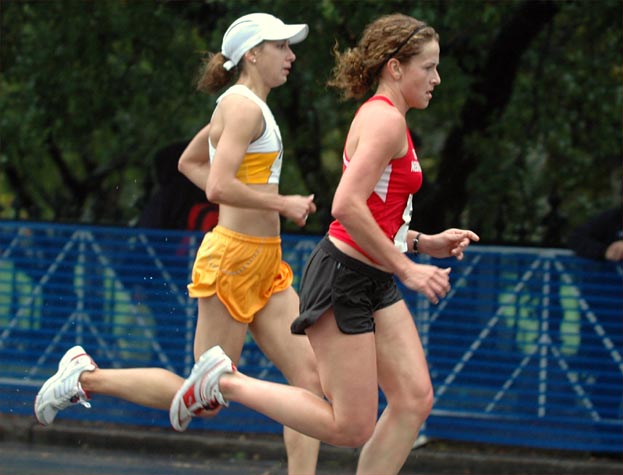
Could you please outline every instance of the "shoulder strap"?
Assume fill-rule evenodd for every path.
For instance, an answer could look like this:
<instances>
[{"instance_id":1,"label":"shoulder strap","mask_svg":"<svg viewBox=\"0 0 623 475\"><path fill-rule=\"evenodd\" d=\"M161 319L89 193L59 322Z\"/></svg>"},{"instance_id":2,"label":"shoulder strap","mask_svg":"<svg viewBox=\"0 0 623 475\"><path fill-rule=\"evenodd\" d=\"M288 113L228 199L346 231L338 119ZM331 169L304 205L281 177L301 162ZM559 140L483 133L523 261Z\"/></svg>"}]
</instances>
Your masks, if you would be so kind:
<instances>
[{"instance_id":1,"label":"shoulder strap","mask_svg":"<svg viewBox=\"0 0 623 475\"><path fill-rule=\"evenodd\" d=\"M380 95L376 95L369 98L367 102L378 100L380 100L385 102L392 106L394 106L394 105L390 99L385 96Z\"/></svg>"},{"instance_id":2,"label":"shoulder strap","mask_svg":"<svg viewBox=\"0 0 623 475\"><path fill-rule=\"evenodd\" d=\"M234 94L241 95L251 100L257 104L261 108L265 107L267 104L263 101L256 95L247 87L240 84L236 84L227 89L223 94L217 98L217 104L225 97L229 95Z\"/></svg>"}]
</instances>

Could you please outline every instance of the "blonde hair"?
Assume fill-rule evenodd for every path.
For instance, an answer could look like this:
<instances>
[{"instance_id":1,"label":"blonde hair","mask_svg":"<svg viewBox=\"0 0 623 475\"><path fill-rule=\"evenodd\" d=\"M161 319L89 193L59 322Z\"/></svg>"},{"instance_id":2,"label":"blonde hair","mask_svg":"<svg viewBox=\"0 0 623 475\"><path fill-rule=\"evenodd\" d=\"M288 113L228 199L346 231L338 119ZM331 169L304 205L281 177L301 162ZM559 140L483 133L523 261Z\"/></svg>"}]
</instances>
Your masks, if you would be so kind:
<instances>
[{"instance_id":1,"label":"blonde hair","mask_svg":"<svg viewBox=\"0 0 623 475\"><path fill-rule=\"evenodd\" d=\"M336 61L331 78L327 84L341 90L341 94L344 99L352 98L359 99L377 83L383 66L392 57L404 62L411 57L420 53L423 45L433 40L439 41L439 36L435 30L421 21L403 14L392 14L381 17L368 25L364 30L362 37L356 47L346 49L343 53L339 53L337 43L333 51Z\"/></svg>"}]
</instances>

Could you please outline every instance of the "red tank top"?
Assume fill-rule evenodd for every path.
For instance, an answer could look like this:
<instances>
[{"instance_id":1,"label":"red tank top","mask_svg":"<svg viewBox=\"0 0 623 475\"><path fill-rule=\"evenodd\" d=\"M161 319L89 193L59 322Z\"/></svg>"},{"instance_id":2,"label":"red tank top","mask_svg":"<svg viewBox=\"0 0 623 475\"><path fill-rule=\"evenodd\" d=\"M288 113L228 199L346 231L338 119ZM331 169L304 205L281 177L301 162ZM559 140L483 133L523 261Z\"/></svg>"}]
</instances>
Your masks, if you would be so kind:
<instances>
[{"instance_id":1,"label":"red tank top","mask_svg":"<svg viewBox=\"0 0 623 475\"><path fill-rule=\"evenodd\" d=\"M408 128L407 130L408 150L404 156L393 160L388 164L367 201L368 206L374 218L385 234L402 253L408 250L406 239L411 218L412 206L411 199L413 194L418 191L422 183L422 172ZM372 259L351 237L338 220L334 220L329 227L329 235L346 243L363 254ZM393 106L392 102L384 96L374 96L367 101L382 100ZM343 172L348 166L350 161L344 149L343 158Z\"/></svg>"}]
</instances>

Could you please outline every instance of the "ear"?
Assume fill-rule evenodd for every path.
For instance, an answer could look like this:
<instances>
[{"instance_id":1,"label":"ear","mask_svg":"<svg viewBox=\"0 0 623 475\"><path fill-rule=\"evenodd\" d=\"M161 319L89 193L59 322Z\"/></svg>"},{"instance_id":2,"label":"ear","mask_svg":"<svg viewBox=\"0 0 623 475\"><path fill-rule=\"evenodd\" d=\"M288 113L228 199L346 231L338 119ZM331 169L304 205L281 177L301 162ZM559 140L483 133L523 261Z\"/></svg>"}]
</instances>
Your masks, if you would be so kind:
<instances>
[{"instance_id":1,"label":"ear","mask_svg":"<svg viewBox=\"0 0 623 475\"><path fill-rule=\"evenodd\" d=\"M387 68L389 71L393 79L397 80L401 78L402 74L402 70L400 61L395 58L390 58L387 63Z\"/></svg>"},{"instance_id":2,"label":"ear","mask_svg":"<svg viewBox=\"0 0 623 475\"><path fill-rule=\"evenodd\" d=\"M256 63L256 52L252 49L251 49L244 54L244 58L249 62L252 63Z\"/></svg>"}]
</instances>

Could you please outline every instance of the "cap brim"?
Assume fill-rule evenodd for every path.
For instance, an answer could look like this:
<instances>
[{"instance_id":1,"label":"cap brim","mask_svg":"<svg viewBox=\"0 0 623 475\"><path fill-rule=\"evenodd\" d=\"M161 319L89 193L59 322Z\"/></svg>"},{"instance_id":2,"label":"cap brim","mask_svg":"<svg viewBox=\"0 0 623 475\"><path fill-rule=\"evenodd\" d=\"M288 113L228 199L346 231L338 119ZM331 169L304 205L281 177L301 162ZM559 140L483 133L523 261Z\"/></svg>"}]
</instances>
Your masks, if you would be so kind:
<instances>
[{"instance_id":1,"label":"cap brim","mask_svg":"<svg viewBox=\"0 0 623 475\"><path fill-rule=\"evenodd\" d=\"M294 44L302 42L308 35L309 29L308 24L295 24L291 25L285 25L277 31L271 32L269 36L264 38L266 40L278 41L281 40L288 40L290 44Z\"/></svg>"}]
</instances>

